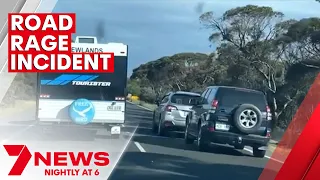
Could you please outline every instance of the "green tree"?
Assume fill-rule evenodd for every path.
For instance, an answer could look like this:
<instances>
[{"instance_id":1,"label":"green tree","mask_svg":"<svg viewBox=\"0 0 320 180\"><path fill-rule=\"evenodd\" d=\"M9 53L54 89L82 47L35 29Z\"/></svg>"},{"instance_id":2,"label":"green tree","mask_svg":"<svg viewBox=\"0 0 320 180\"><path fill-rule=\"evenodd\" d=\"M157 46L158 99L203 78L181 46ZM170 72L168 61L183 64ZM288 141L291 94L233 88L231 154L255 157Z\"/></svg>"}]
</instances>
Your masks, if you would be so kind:
<instances>
[{"instance_id":1,"label":"green tree","mask_svg":"<svg viewBox=\"0 0 320 180\"><path fill-rule=\"evenodd\" d=\"M129 80L128 83L127 87L128 91L128 93L129 93L136 96L140 96L141 92L141 90L139 82L136 80Z\"/></svg>"},{"instance_id":2,"label":"green tree","mask_svg":"<svg viewBox=\"0 0 320 180\"><path fill-rule=\"evenodd\" d=\"M204 78L211 79L213 78L209 78L210 74L198 72L206 68L202 66L209 61L210 55L199 53L180 53L172 56L166 56L154 61L149 62L140 66L133 70L133 75L129 78L133 79L138 80L141 87L149 87L153 90L157 97L162 96L168 92L171 91L185 90L187 91L195 89L201 89L201 85L203 80L197 80ZM208 82L208 80L205 81Z\"/></svg>"},{"instance_id":3,"label":"green tree","mask_svg":"<svg viewBox=\"0 0 320 180\"><path fill-rule=\"evenodd\" d=\"M220 56L218 59L221 61L228 59L229 65L228 72L230 72L231 82L233 85L253 88L267 91L269 104L271 107L273 114L273 118L276 126L278 117L283 108L278 107L276 96L278 86L281 86L284 82L284 65L279 59L279 57L282 52L275 44L275 40L282 33L286 31L281 25L284 14L280 12L274 11L271 7L248 5L247 6L239 7L228 10L220 17L215 17L213 12L206 12L200 16L200 23L206 28L212 30L212 34L208 39L214 43L223 43L220 47ZM287 97L288 102L292 101L291 97ZM224 58L224 56L228 56L228 58Z\"/></svg>"},{"instance_id":4,"label":"green tree","mask_svg":"<svg viewBox=\"0 0 320 180\"><path fill-rule=\"evenodd\" d=\"M285 57L293 63L288 68L286 75L286 85L282 88L286 93L290 93L294 100L294 103L290 104L290 106L287 112L284 112L285 116L282 117L282 120L285 121L284 117L288 118L293 116L295 111L301 103L307 93L310 86L313 83L314 79L319 72L320 64L320 38L319 34L320 30L320 18L307 18L296 22L292 24L288 31L281 39L284 43L284 51Z\"/></svg>"},{"instance_id":5,"label":"green tree","mask_svg":"<svg viewBox=\"0 0 320 180\"><path fill-rule=\"evenodd\" d=\"M149 103L154 103L157 98L157 96L154 90L150 87L145 87L141 88L141 94L140 99Z\"/></svg>"},{"instance_id":6,"label":"green tree","mask_svg":"<svg viewBox=\"0 0 320 180\"><path fill-rule=\"evenodd\" d=\"M209 12L203 13L200 17L201 24L206 28L212 30L212 35L208 38L211 42L216 44L217 48L215 52L210 54L192 53L181 53L170 56L165 56L157 60L149 62L134 69L131 79L136 81L141 88L141 99L152 103L156 99L170 91L184 90L187 91L200 92L206 87L212 85L229 85L257 89L267 92L269 104L273 111L274 127L279 126L284 128L289 124L291 119L308 90L309 87L320 68L319 53L320 34L318 18L313 18L303 19L299 21L295 20L283 20L284 15L280 12L275 11L270 7L247 5L248 6L234 8L227 11L220 17L215 17L213 12Z\"/></svg>"}]
</instances>

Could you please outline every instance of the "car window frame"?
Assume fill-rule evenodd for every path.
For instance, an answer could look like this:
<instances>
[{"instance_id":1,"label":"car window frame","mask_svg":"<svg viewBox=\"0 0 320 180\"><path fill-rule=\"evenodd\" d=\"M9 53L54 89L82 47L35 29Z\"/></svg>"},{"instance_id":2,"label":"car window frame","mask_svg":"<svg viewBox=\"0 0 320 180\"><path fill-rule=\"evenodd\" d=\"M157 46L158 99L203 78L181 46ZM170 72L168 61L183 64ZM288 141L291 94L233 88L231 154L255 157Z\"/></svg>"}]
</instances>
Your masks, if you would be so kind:
<instances>
[{"instance_id":1,"label":"car window frame","mask_svg":"<svg viewBox=\"0 0 320 180\"><path fill-rule=\"evenodd\" d=\"M206 88L204 92L203 90L203 92L200 96L199 104L201 104L205 96L208 91L208 88Z\"/></svg>"},{"instance_id":2,"label":"car window frame","mask_svg":"<svg viewBox=\"0 0 320 180\"><path fill-rule=\"evenodd\" d=\"M212 103L212 102L215 98L217 94L218 89L216 88L212 88L209 95L208 96L208 100L207 98L208 103ZM213 95L212 98L213 99L209 99L209 97L212 95Z\"/></svg>"},{"instance_id":3,"label":"car window frame","mask_svg":"<svg viewBox=\"0 0 320 180\"><path fill-rule=\"evenodd\" d=\"M208 88L206 88L204 92L203 90L203 92L200 96L200 97L204 97L206 94L208 90Z\"/></svg>"},{"instance_id":4,"label":"car window frame","mask_svg":"<svg viewBox=\"0 0 320 180\"><path fill-rule=\"evenodd\" d=\"M166 95L161 99L160 104L164 104L168 102L169 100L169 95ZM162 101L166 98L167 98L166 102L164 102Z\"/></svg>"},{"instance_id":5,"label":"car window frame","mask_svg":"<svg viewBox=\"0 0 320 180\"><path fill-rule=\"evenodd\" d=\"M202 104L208 104L207 96L211 93L212 89L213 88L208 88L206 93L204 97L202 99L200 104L204 105Z\"/></svg>"}]
</instances>

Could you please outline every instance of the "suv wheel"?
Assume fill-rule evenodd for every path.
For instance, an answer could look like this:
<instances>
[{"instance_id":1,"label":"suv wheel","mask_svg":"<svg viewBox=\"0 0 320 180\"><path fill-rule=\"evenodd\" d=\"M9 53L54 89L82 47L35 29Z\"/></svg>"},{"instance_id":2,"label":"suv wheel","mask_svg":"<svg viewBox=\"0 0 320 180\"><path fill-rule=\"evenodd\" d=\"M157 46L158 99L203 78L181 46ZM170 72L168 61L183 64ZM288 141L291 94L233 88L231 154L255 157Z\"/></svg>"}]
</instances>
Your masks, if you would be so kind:
<instances>
[{"instance_id":1,"label":"suv wheel","mask_svg":"<svg viewBox=\"0 0 320 180\"><path fill-rule=\"evenodd\" d=\"M188 144L192 144L194 141L194 139L190 137L188 130L188 125L186 125L184 139L185 139L185 143Z\"/></svg>"},{"instance_id":2,"label":"suv wheel","mask_svg":"<svg viewBox=\"0 0 320 180\"><path fill-rule=\"evenodd\" d=\"M202 132L201 127L199 127L197 141L197 146L199 151L207 151L209 147L209 143L205 142L202 136L203 135Z\"/></svg>"},{"instance_id":3,"label":"suv wheel","mask_svg":"<svg viewBox=\"0 0 320 180\"><path fill-rule=\"evenodd\" d=\"M265 156L266 152L266 150L260 150L256 147L253 147L253 155L254 157L258 157L263 158Z\"/></svg>"},{"instance_id":4,"label":"suv wheel","mask_svg":"<svg viewBox=\"0 0 320 180\"><path fill-rule=\"evenodd\" d=\"M162 125L162 123L161 116L159 122L158 126L158 130L157 134L160 136L164 136L165 134L165 129Z\"/></svg>"},{"instance_id":5,"label":"suv wheel","mask_svg":"<svg viewBox=\"0 0 320 180\"><path fill-rule=\"evenodd\" d=\"M156 123L155 122L155 114L153 114L152 127L152 131L155 133L157 133L158 128Z\"/></svg>"},{"instance_id":6,"label":"suv wheel","mask_svg":"<svg viewBox=\"0 0 320 180\"><path fill-rule=\"evenodd\" d=\"M244 149L244 145L235 145L234 148L238 150L243 150Z\"/></svg>"},{"instance_id":7,"label":"suv wheel","mask_svg":"<svg viewBox=\"0 0 320 180\"><path fill-rule=\"evenodd\" d=\"M249 104L241 104L236 110L234 114L234 124L237 128L239 130L243 133L249 134L254 133L260 128L262 122L261 115L262 117L261 112L256 106Z\"/></svg>"}]
</instances>

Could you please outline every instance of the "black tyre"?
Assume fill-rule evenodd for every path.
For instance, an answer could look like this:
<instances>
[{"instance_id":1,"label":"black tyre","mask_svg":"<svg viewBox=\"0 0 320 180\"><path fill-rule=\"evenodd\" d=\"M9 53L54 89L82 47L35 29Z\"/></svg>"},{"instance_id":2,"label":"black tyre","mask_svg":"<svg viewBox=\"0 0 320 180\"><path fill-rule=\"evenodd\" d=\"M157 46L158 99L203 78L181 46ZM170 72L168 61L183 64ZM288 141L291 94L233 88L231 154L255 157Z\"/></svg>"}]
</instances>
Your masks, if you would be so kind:
<instances>
[{"instance_id":1,"label":"black tyre","mask_svg":"<svg viewBox=\"0 0 320 180\"><path fill-rule=\"evenodd\" d=\"M188 124L188 120L186 123L185 134L184 136L185 144L193 144L194 142L194 138L192 138L189 134L188 130L188 126L187 122Z\"/></svg>"},{"instance_id":2,"label":"black tyre","mask_svg":"<svg viewBox=\"0 0 320 180\"><path fill-rule=\"evenodd\" d=\"M234 148L238 150L243 150L244 149L244 145L235 145Z\"/></svg>"},{"instance_id":3,"label":"black tyre","mask_svg":"<svg viewBox=\"0 0 320 180\"><path fill-rule=\"evenodd\" d=\"M155 114L153 114L152 128L152 131L155 133L157 133L158 129L158 127L155 121Z\"/></svg>"},{"instance_id":4,"label":"black tyre","mask_svg":"<svg viewBox=\"0 0 320 180\"><path fill-rule=\"evenodd\" d=\"M266 152L266 150L260 150L256 147L253 147L253 156L256 157L263 158L265 156Z\"/></svg>"},{"instance_id":5,"label":"black tyre","mask_svg":"<svg viewBox=\"0 0 320 180\"><path fill-rule=\"evenodd\" d=\"M261 112L256 106L249 104L241 104L236 110L234 114L234 119L233 117L235 127L240 131L243 133L249 134L254 133L260 128L262 121L262 117Z\"/></svg>"},{"instance_id":6,"label":"black tyre","mask_svg":"<svg viewBox=\"0 0 320 180\"><path fill-rule=\"evenodd\" d=\"M157 132L158 136L165 136L166 134L166 130L164 126L163 128L161 117L160 118L158 126L158 131Z\"/></svg>"},{"instance_id":7,"label":"black tyre","mask_svg":"<svg viewBox=\"0 0 320 180\"><path fill-rule=\"evenodd\" d=\"M209 148L209 143L204 140L202 134L203 136L202 132L201 128L202 130L201 126L198 131L197 144L198 150L204 152L208 150Z\"/></svg>"}]
</instances>

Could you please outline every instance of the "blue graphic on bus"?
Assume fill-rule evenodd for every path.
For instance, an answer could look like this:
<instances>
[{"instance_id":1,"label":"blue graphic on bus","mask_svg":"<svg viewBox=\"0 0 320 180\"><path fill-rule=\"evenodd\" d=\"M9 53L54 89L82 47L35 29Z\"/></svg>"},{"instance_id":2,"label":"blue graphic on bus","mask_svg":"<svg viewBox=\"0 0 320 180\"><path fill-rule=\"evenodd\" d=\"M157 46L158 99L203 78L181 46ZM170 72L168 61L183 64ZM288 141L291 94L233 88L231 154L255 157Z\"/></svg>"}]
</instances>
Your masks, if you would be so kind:
<instances>
[{"instance_id":1,"label":"blue graphic on bus","mask_svg":"<svg viewBox=\"0 0 320 180\"><path fill-rule=\"evenodd\" d=\"M92 81L99 77L98 75L78 75L74 74L70 75L71 74L63 74L52 80L41 80L41 85L65 85L73 81Z\"/></svg>"},{"instance_id":2,"label":"blue graphic on bus","mask_svg":"<svg viewBox=\"0 0 320 180\"><path fill-rule=\"evenodd\" d=\"M77 99L70 105L69 110L69 115L72 121L77 124L81 125L85 125L91 123L95 115L95 110L94 106L89 100L85 99Z\"/></svg>"}]
</instances>

